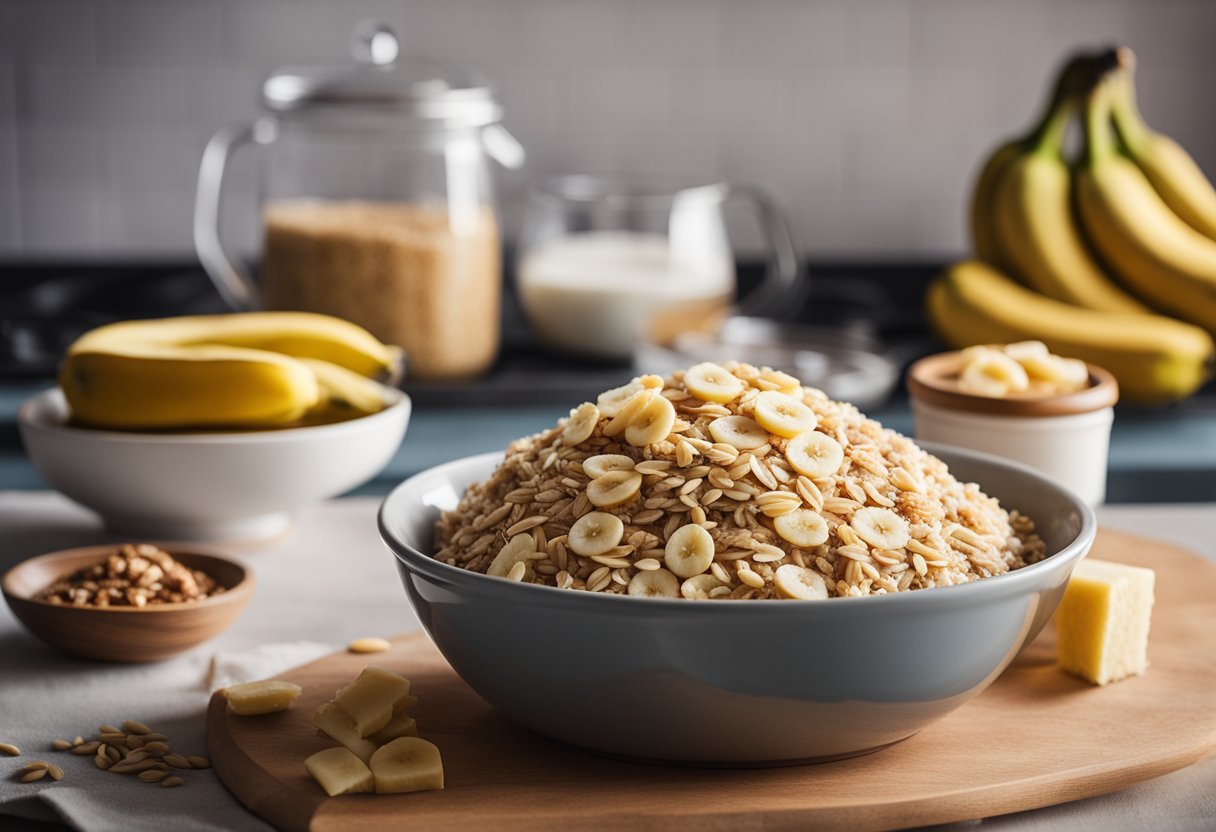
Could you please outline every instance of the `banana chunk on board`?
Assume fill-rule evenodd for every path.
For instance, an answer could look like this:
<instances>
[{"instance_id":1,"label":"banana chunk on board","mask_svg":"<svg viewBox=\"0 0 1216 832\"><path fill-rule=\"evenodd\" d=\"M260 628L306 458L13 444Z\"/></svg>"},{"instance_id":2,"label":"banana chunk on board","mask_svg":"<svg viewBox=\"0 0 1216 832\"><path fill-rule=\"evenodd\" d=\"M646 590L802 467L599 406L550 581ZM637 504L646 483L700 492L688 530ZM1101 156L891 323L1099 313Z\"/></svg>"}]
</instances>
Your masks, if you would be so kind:
<instances>
[{"instance_id":1,"label":"banana chunk on board","mask_svg":"<svg viewBox=\"0 0 1216 832\"><path fill-rule=\"evenodd\" d=\"M353 719L360 737L365 737L385 727L392 717L395 704L404 696L409 695L410 685L409 681L397 674L375 666L365 668L356 679L335 693L334 703Z\"/></svg>"},{"instance_id":2,"label":"banana chunk on board","mask_svg":"<svg viewBox=\"0 0 1216 832\"><path fill-rule=\"evenodd\" d=\"M353 718L335 703L331 701L320 706L314 714L314 725L327 736L338 742L364 762L368 761L377 748L376 743L360 734Z\"/></svg>"},{"instance_id":3,"label":"banana chunk on board","mask_svg":"<svg viewBox=\"0 0 1216 832\"><path fill-rule=\"evenodd\" d=\"M371 757L370 766L375 782L375 791L380 794L444 789L444 775L440 751L434 744L416 737L402 737L383 746Z\"/></svg>"},{"instance_id":4,"label":"banana chunk on board","mask_svg":"<svg viewBox=\"0 0 1216 832\"><path fill-rule=\"evenodd\" d=\"M366 763L345 747L332 747L316 753L307 758L304 764L307 771L325 791L331 797L342 794L369 793L375 790L374 778Z\"/></svg>"},{"instance_id":5,"label":"banana chunk on board","mask_svg":"<svg viewBox=\"0 0 1216 832\"><path fill-rule=\"evenodd\" d=\"M335 699L317 708L313 723L321 734L336 740L342 746L316 753L305 761L305 768L330 796L368 792L401 793L445 788L441 755L435 745L418 737L416 721L407 711L418 701L409 693L410 681L383 668L367 667L348 685L336 692Z\"/></svg>"},{"instance_id":6,"label":"banana chunk on board","mask_svg":"<svg viewBox=\"0 0 1216 832\"><path fill-rule=\"evenodd\" d=\"M405 736L418 736L416 721L407 711L416 702L416 698L407 694L394 704L391 718L385 726L366 738L379 746L398 738Z\"/></svg>"},{"instance_id":7,"label":"banana chunk on board","mask_svg":"<svg viewBox=\"0 0 1216 832\"><path fill-rule=\"evenodd\" d=\"M223 690L230 711L240 715L260 715L285 710L302 692L300 685L272 679L232 685Z\"/></svg>"}]
</instances>

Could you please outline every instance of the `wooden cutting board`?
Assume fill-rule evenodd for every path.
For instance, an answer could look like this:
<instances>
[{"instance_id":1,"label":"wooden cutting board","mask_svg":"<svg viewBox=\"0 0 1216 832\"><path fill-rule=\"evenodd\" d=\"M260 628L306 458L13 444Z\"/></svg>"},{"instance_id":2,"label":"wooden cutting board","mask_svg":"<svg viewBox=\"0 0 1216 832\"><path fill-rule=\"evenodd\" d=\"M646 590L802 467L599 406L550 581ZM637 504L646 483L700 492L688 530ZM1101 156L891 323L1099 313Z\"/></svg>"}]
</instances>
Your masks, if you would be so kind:
<instances>
[{"instance_id":1,"label":"wooden cutting board","mask_svg":"<svg viewBox=\"0 0 1216 832\"><path fill-rule=\"evenodd\" d=\"M390 652L368 656L338 653L280 676L304 686L304 693L288 712L248 719L227 714L223 697L212 698L206 732L211 759L223 782L248 808L281 830L447 830L632 830L823 829L878 830L979 818L1104 794L1186 766L1216 751L1216 566L1197 555L1160 542L1102 531L1093 553L1095 557L1156 568L1158 592L1150 645L1151 668L1145 676L1096 689L1054 668L1055 632L1049 627L985 693L917 736L873 755L832 763L768 769L716 770L656 766L610 760L549 740L512 723L466 687L422 634L399 637ZM447 790L406 795L327 797L302 769L304 757L333 743L316 736L310 720L313 709L370 663L390 668L412 679L419 728L443 753Z\"/></svg>"}]
</instances>

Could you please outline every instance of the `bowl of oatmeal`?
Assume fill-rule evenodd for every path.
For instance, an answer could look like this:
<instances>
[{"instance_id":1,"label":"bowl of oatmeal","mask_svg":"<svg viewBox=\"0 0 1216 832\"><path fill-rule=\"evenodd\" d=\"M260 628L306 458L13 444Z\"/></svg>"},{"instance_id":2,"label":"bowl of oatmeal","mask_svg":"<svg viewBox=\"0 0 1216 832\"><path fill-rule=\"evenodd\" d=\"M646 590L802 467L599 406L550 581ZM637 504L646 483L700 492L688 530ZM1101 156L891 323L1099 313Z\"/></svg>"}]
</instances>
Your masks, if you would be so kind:
<instances>
[{"instance_id":1,"label":"bowl of oatmeal","mask_svg":"<svg viewBox=\"0 0 1216 832\"><path fill-rule=\"evenodd\" d=\"M418 616L455 670L481 695L519 722L556 739L615 755L700 764L757 765L840 758L873 751L909 737L982 691L1040 630L1055 609L1073 566L1093 544L1094 515L1078 497L1027 467L976 452L913 442L784 374L739 364L699 365L665 378L645 376L577 407L554 427L513 443L505 452L462 459L425 471L399 486L381 507L380 527Z\"/></svg>"}]
</instances>

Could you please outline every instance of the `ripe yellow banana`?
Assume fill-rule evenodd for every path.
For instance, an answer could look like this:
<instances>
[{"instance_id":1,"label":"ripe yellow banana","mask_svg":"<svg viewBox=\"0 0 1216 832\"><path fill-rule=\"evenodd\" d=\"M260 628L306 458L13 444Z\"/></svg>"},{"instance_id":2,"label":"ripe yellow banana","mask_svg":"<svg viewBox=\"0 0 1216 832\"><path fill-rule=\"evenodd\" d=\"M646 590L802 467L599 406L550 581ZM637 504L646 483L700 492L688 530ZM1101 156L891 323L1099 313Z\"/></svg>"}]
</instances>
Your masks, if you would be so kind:
<instances>
[{"instance_id":1,"label":"ripe yellow banana","mask_svg":"<svg viewBox=\"0 0 1216 832\"><path fill-rule=\"evenodd\" d=\"M91 350L73 348L63 364L59 381L70 407L73 421L87 426L114 429L253 428L280 427L295 423L319 402L319 388L313 372L300 361L277 353L221 346Z\"/></svg>"},{"instance_id":2,"label":"ripe yellow banana","mask_svg":"<svg viewBox=\"0 0 1216 832\"><path fill-rule=\"evenodd\" d=\"M1186 223L1209 238L1216 241L1216 190L1192 157L1173 139L1153 130L1145 123L1136 106L1133 82L1130 67L1112 83L1112 106L1114 124L1125 151L1145 175L1166 204Z\"/></svg>"},{"instance_id":3,"label":"ripe yellow banana","mask_svg":"<svg viewBox=\"0 0 1216 832\"><path fill-rule=\"evenodd\" d=\"M380 388L366 376L393 374L399 366L399 351L383 345L358 326L322 315L274 312L125 322L104 326L85 334L69 348L59 378L75 421L90 426L123 429L269 428L346 419L383 409Z\"/></svg>"},{"instance_id":4,"label":"ripe yellow banana","mask_svg":"<svg viewBox=\"0 0 1216 832\"><path fill-rule=\"evenodd\" d=\"M1110 281L1090 253L1073 218L1071 199L1071 172L1063 153L1065 131L1076 107L1071 100L1056 111L1027 144L1007 165L993 196L997 232L1001 250L1011 271L1031 288L1051 298L1086 308L1110 312L1149 312L1148 308Z\"/></svg>"},{"instance_id":5,"label":"ripe yellow banana","mask_svg":"<svg viewBox=\"0 0 1216 832\"><path fill-rule=\"evenodd\" d=\"M1021 154L1021 139L1005 143L992 152L982 168L974 186L970 210L970 228L973 250L979 259L998 268L1005 268L1008 259L1002 249L996 223L995 196L999 185L1010 165Z\"/></svg>"},{"instance_id":6,"label":"ripe yellow banana","mask_svg":"<svg viewBox=\"0 0 1216 832\"><path fill-rule=\"evenodd\" d=\"M393 380L399 374L402 357L400 348L383 344L363 328L342 319L320 314L300 312L253 312L237 314L182 317L121 322L100 327L83 335L72 348L100 351L115 347L127 349L135 345L188 347L196 345L218 345L270 351L300 358L312 358L327 361L368 377L387 377Z\"/></svg>"},{"instance_id":7,"label":"ripe yellow banana","mask_svg":"<svg viewBox=\"0 0 1216 832\"><path fill-rule=\"evenodd\" d=\"M1059 72L1046 110L1029 133L1001 145L991 152L976 181L970 207L970 228L973 246L976 256L998 268L1009 269L1009 253L997 226L995 203L998 189L1013 162L1023 153L1026 146L1054 120L1059 122L1062 111L1074 107L1076 97L1092 84L1096 73L1105 72L1114 62L1114 51L1095 54L1078 54L1069 59Z\"/></svg>"},{"instance_id":8,"label":"ripe yellow banana","mask_svg":"<svg viewBox=\"0 0 1216 832\"><path fill-rule=\"evenodd\" d=\"M385 408L384 395L378 383L338 365L316 359L303 358L298 360L309 368L315 375L320 394L317 404L303 416L303 424L326 424L343 421L379 412Z\"/></svg>"},{"instance_id":9,"label":"ripe yellow banana","mask_svg":"<svg viewBox=\"0 0 1216 832\"><path fill-rule=\"evenodd\" d=\"M1086 114L1086 158L1077 173L1077 205L1087 233L1100 255L1133 291L1164 311L1216 333L1216 242L1195 230L1170 209L1137 165L1117 151L1111 129L1110 84L1103 84L1092 94Z\"/></svg>"},{"instance_id":10,"label":"ripe yellow banana","mask_svg":"<svg viewBox=\"0 0 1216 832\"><path fill-rule=\"evenodd\" d=\"M1216 346L1204 330L1163 316L1131 313L1110 313L1080 308L1054 300L1023 288L983 263L971 259L954 264L931 284L926 307L932 325L942 339L955 348L999 342L1043 341L1054 354L1083 359L1115 374L1124 399L1146 403L1162 403L1182 398L1194 392L1208 378Z\"/></svg>"}]
</instances>

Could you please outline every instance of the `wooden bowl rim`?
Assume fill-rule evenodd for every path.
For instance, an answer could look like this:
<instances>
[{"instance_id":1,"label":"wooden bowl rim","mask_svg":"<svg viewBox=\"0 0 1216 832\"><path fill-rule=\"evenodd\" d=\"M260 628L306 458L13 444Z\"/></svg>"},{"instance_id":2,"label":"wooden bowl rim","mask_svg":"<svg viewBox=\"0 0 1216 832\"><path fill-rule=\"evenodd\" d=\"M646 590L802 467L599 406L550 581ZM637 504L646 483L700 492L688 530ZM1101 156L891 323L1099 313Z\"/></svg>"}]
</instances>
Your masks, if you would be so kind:
<instances>
[{"instance_id":1,"label":"wooden bowl rim","mask_svg":"<svg viewBox=\"0 0 1216 832\"><path fill-rule=\"evenodd\" d=\"M125 544L103 544L53 551L25 559L8 569L0 580L0 589L7 600L20 602L60 611L130 614L139 613L167 613L208 608L247 599L256 582L253 571L249 567L211 547L201 546L152 543L170 554L176 559L180 555L193 559L216 562L240 570L240 578L234 585L225 587L225 592L201 600L155 604L143 607L118 606L114 607L77 606L51 603L15 591L12 584L17 573L36 563L46 563L83 557L87 554L103 554ZM205 571L205 567L191 566Z\"/></svg>"},{"instance_id":2,"label":"wooden bowl rim","mask_svg":"<svg viewBox=\"0 0 1216 832\"><path fill-rule=\"evenodd\" d=\"M967 393L945 379L961 370L962 351L949 351L924 357L913 363L906 376L906 386L912 397L929 404L949 410L1004 416L1029 417L1046 417L1082 414L1096 411L1115 405L1118 399L1118 386L1113 374L1102 368L1089 363L1089 386L1075 392L1023 398L994 398Z\"/></svg>"}]
</instances>

